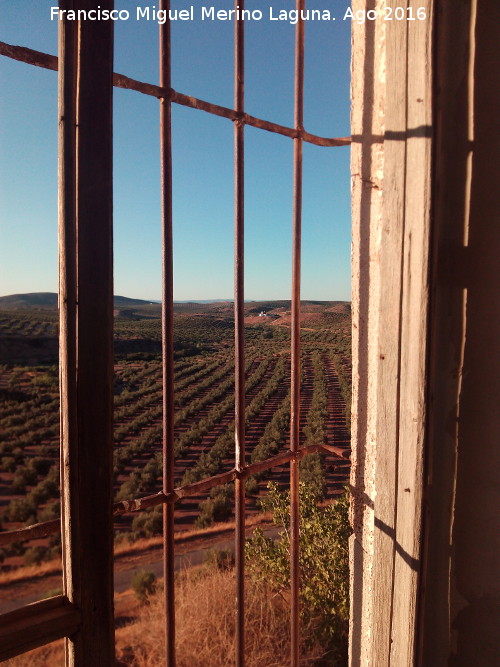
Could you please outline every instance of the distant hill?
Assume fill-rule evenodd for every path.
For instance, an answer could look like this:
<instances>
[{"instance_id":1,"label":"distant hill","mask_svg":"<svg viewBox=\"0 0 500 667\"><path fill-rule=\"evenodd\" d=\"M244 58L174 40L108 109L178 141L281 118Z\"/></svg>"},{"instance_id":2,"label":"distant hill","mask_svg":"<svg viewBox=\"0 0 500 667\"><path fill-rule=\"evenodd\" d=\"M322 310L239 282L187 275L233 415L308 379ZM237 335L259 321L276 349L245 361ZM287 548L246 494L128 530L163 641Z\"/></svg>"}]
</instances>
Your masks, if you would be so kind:
<instances>
[{"instance_id":1,"label":"distant hill","mask_svg":"<svg viewBox=\"0 0 500 667\"><path fill-rule=\"evenodd\" d=\"M57 293L45 292L18 294L0 297L0 308L4 310L15 310L30 309L34 308L51 309L57 308L58 302L58 297Z\"/></svg>"},{"instance_id":2,"label":"distant hill","mask_svg":"<svg viewBox=\"0 0 500 667\"><path fill-rule=\"evenodd\" d=\"M301 300L300 325L303 330L342 328L350 326L351 306L349 302ZM291 327L291 303L288 299L280 301L264 301L245 305L245 324L250 325L266 325Z\"/></svg>"},{"instance_id":3,"label":"distant hill","mask_svg":"<svg viewBox=\"0 0 500 667\"><path fill-rule=\"evenodd\" d=\"M57 293L47 292L34 293L18 294L0 297L0 310L6 310L44 309L57 309L58 303L58 297ZM149 305L154 302L138 299L134 299L116 295L114 297L114 306L118 309Z\"/></svg>"},{"instance_id":4,"label":"distant hill","mask_svg":"<svg viewBox=\"0 0 500 667\"><path fill-rule=\"evenodd\" d=\"M56 293L48 292L18 294L0 297L0 311L57 311L58 297ZM324 324L336 322L340 319L350 317L350 303L337 301L323 301L301 300L301 321L324 321ZM114 318L135 320L157 318L161 317L161 302L150 300L136 299L114 295ZM180 301L174 302L174 313L181 315L207 315L220 318L233 318L234 301L221 299L211 301ZM271 300L267 301L246 301L244 305L245 317L249 318L256 317L255 322L249 320L248 323L264 323L262 317L258 319L261 313L267 315L269 319L276 318L274 324L289 324L291 304L290 300Z\"/></svg>"},{"instance_id":5,"label":"distant hill","mask_svg":"<svg viewBox=\"0 0 500 667\"><path fill-rule=\"evenodd\" d=\"M323 311L321 310L336 312L350 312L350 306L349 302L337 301L323 301L301 300L301 309L306 312ZM279 311L289 311L291 307L291 300L276 300L274 301L254 301L246 304L245 309L246 313L253 313Z\"/></svg>"},{"instance_id":6,"label":"distant hill","mask_svg":"<svg viewBox=\"0 0 500 667\"><path fill-rule=\"evenodd\" d=\"M203 304L222 303L229 302L227 303L231 303L235 300L231 299L216 299L202 300L198 300L192 299L194 300L174 300L174 304Z\"/></svg>"},{"instance_id":7,"label":"distant hill","mask_svg":"<svg viewBox=\"0 0 500 667\"><path fill-rule=\"evenodd\" d=\"M144 306L152 304L158 305L161 302L138 299L134 299L116 295L114 297L114 305L116 308L136 306Z\"/></svg>"}]
</instances>

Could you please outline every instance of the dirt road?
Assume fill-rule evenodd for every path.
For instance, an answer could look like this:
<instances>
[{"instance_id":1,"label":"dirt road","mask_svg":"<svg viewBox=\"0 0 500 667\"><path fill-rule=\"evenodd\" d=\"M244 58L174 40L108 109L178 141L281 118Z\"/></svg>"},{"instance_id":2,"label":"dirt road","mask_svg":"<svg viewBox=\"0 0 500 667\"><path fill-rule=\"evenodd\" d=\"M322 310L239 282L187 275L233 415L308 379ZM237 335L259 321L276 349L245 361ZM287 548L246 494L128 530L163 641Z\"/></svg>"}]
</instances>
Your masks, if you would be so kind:
<instances>
[{"instance_id":1,"label":"dirt road","mask_svg":"<svg viewBox=\"0 0 500 667\"><path fill-rule=\"evenodd\" d=\"M44 598L50 590L55 594L56 590L62 586L60 573L41 578L37 578L14 586L0 588L0 613L5 613ZM135 571L144 569L155 573L158 578L163 578L163 562L161 548L142 552L117 560L115 566L114 578L115 592L120 593L130 588L131 579ZM207 552L214 549L219 550L230 549L234 554L234 538L231 530L226 537L222 537L200 540L191 548L183 546L183 551L176 554L175 559L175 569L178 570L201 564ZM271 526L263 529L266 536L276 538L279 532L279 528Z\"/></svg>"}]
</instances>

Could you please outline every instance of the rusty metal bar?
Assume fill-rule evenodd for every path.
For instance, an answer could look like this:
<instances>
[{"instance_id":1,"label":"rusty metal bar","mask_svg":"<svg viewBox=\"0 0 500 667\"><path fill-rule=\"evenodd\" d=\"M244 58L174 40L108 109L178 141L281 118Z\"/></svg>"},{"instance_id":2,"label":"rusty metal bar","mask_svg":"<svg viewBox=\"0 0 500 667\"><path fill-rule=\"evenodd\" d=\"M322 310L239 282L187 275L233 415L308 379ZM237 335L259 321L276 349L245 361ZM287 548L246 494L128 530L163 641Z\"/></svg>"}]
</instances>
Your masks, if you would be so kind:
<instances>
[{"instance_id":1,"label":"rusty metal bar","mask_svg":"<svg viewBox=\"0 0 500 667\"><path fill-rule=\"evenodd\" d=\"M174 395L173 324L173 245L172 222L172 147L171 124L171 100L168 94L160 99L161 194L162 242L162 346L163 390L163 493L167 495L172 494L174 489ZM166 662L169 667L175 667L175 581L174 508L174 504L170 502L164 504L163 515L164 545L164 573ZM171 83L170 21L159 25L160 75L160 85L169 91ZM170 0L160 0L160 7L168 16L170 9Z\"/></svg>"},{"instance_id":2,"label":"rusty metal bar","mask_svg":"<svg viewBox=\"0 0 500 667\"><path fill-rule=\"evenodd\" d=\"M303 128L300 131L295 128L289 128L285 126L258 118L245 113L241 118L242 122L248 125L292 138L300 136L303 140L318 146L331 147L350 145L350 137L332 138L322 137L305 132ZM178 104L210 113L233 120L237 117L234 110L207 102L190 96L173 91L172 96L172 101Z\"/></svg>"},{"instance_id":3,"label":"rusty metal bar","mask_svg":"<svg viewBox=\"0 0 500 667\"><path fill-rule=\"evenodd\" d=\"M244 21L238 18L235 22L234 31L234 104L236 116L234 123L234 303L235 329L235 470L241 472L245 467L245 344L244 321L244 122L240 119L244 112ZM235 479L235 556L236 578L236 626L235 649L237 667L244 667L245 660L244 595L245 525L245 479L239 476ZM235 9L244 10L244 0L235 0Z\"/></svg>"},{"instance_id":4,"label":"rusty metal bar","mask_svg":"<svg viewBox=\"0 0 500 667\"><path fill-rule=\"evenodd\" d=\"M54 71L58 71L58 57L53 55L42 52L25 47L13 45L0 41L0 55L4 56L23 63Z\"/></svg>"},{"instance_id":5,"label":"rusty metal bar","mask_svg":"<svg viewBox=\"0 0 500 667\"><path fill-rule=\"evenodd\" d=\"M156 494L136 499L121 501L114 503L113 509L113 513L115 516L131 512L144 510L161 504L170 502L176 499L175 492L167 496L163 491Z\"/></svg>"},{"instance_id":6,"label":"rusty metal bar","mask_svg":"<svg viewBox=\"0 0 500 667\"><path fill-rule=\"evenodd\" d=\"M251 464L247 466L244 472L244 477L247 478L259 472L265 471L284 464L290 461L295 460L299 461L305 456L312 453L319 452L327 454L332 454L341 459L349 459L349 454L350 450L343 450L340 448L319 444L314 444L301 448L295 452L290 450L269 458L264 461Z\"/></svg>"},{"instance_id":7,"label":"rusty metal bar","mask_svg":"<svg viewBox=\"0 0 500 667\"><path fill-rule=\"evenodd\" d=\"M162 492L148 496L115 503L113 507L113 515L118 516L124 514L143 510L163 504L174 503L179 499L198 495L212 488L229 483L238 478L246 480L252 475L287 463L294 459L299 460L308 454L318 452L333 455L338 459L350 460L350 449L321 444L313 444L302 448L295 452L289 450L260 462L250 464L240 471L234 469L199 481L191 484L175 488L169 495ZM57 533L60 528L60 521L56 519L13 530L0 532L0 547L17 542L41 538Z\"/></svg>"},{"instance_id":8,"label":"rusty metal bar","mask_svg":"<svg viewBox=\"0 0 500 667\"><path fill-rule=\"evenodd\" d=\"M299 134L294 140L293 213L292 250L292 288L291 357L291 429L290 448L292 452L298 452L300 444L300 293L301 271L301 234L302 212L302 140L300 133L303 129L304 61L304 22L300 19L296 24L295 47L295 70L294 125ZM299 461L295 458L290 461L290 572L291 594L291 646L290 663L292 667L298 667L300 650L299 591L299 520ZM305 7L305 0L296 0L296 8L300 17Z\"/></svg>"},{"instance_id":9,"label":"rusty metal bar","mask_svg":"<svg viewBox=\"0 0 500 667\"><path fill-rule=\"evenodd\" d=\"M171 102L191 108L204 111L218 116L227 118L233 121L238 117L235 110L195 98L164 87L139 81L115 72L113 76L113 83L115 87L131 90L160 99L169 96ZM350 145L351 137L339 137L335 138L321 137L296 128L291 128L255 117L245 113L241 116L241 120L244 124L292 138L300 137L308 143L324 147L336 147ZM56 71L58 67L58 61L57 57L23 47L10 45L0 41L0 54L13 59L32 65Z\"/></svg>"}]
</instances>

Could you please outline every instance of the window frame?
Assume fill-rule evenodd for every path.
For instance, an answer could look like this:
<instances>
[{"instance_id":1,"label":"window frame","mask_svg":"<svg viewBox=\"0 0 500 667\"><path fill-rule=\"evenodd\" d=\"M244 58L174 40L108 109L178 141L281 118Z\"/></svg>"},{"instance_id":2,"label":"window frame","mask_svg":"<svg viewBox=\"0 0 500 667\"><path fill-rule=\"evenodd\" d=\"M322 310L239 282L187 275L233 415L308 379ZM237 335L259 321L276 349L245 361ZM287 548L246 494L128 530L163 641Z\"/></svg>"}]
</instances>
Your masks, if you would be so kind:
<instances>
[{"instance_id":1,"label":"window frame","mask_svg":"<svg viewBox=\"0 0 500 667\"><path fill-rule=\"evenodd\" d=\"M64 594L2 616L6 647L1 654L3 659L66 636L66 664L114 664L113 571L113 515L159 505L164 506L164 556L167 665L175 665L174 550L174 501L231 482L235 482L237 606L236 665L244 665L244 602L245 480L252 474L289 462L291 491L291 666L299 664L299 520L298 495L299 461L305 455L318 451L341 459L349 455L343 448L317 444L299 448L300 392L300 276L303 142L329 147L350 145L350 138L319 137L303 130L304 22L296 24L295 57L295 116L293 129L250 116L244 112L244 20L235 20L235 108L226 108L176 92L170 86L170 23L160 25L160 86L113 73L113 22L78 22L59 20L59 57L1 43L0 54L40 67L59 71L59 202L61 449L61 519L1 534L1 544L53 534L62 528ZM173 488L173 302L171 108L172 102L230 119L235 126L235 467L230 471L184 487ZM163 243L162 312L164 489L160 494L112 504L113 398L112 155L112 85L156 97L160 103L161 190ZM245 464L244 291L244 125L285 135L294 141L291 380L291 449L260 463ZM91 0L79 0L70 5L87 9ZM101 9L112 9L113 0L101 0ZM163 0L159 7L169 12L169 0ZM60 8L69 8L69 0L60 0ZM304 9L304 0L297 0L297 10Z\"/></svg>"}]
</instances>

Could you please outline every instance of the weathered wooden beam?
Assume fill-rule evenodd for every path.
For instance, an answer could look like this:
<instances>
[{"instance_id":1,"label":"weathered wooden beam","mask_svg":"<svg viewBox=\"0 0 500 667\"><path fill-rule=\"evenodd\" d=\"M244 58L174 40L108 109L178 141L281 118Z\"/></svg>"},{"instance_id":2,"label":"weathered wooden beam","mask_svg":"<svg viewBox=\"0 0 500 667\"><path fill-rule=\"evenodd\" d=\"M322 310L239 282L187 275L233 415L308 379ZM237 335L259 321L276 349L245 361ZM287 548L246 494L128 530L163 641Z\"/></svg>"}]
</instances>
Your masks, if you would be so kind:
<instances>
[{"instance_id":1,"label":"weathered wooden beam","mask_svg":"<svg viewBox=\"0 0 500 667\"><path fill-rule=\"evenodd\" d=\"M401 370L401 300L402 262L397 259L402 256L405 219L405 205L407 134L406 84L408 76L408 60L400 55L407 52L407 31L401 29L397 22L388 22L385 30L387 79L385 89L386 111L384 121L385 128L382 214L380 256L380 280L384 287L378 295L379 354L375 361L378 376L375 432L378 445L374 485L385 492L376 494L374 509L375 525L383 526L384 530L376 530L373 537L374 551L377 555L373 563L373 621L378 629L377 639L373 644L372 662L377 665L388 665L391 646L391 622L384 623L383 619L392 617L392 602L394 573L397 476L397 454L399 446L399 413L398 404ZM391 0L386 4L393 10L399 0Z\"/></svg>"},{"instance_id":2,"label":"weathered wooden beam","mask_svg":"<svg viewBox=\"0 0 500 667\"><path fill-rule=\"evenodd\" d=\"M426 422L429 286L429 267L431 236L431 196L433 104L433 0L412 0L409 4L415 12L418 7L425 7L427 18L408 28L407 128L424 127L429 129L424 136L407 139L405 178L405 217L403 241L401 289L401 371L400 376L397 469L394 571L390 665L415 665L417 637L417 604L422 538L422 504L424 483L424 454Z\"/></svg>"},{"instance_id":3,"label":"weathered wooden beam","mask_svg":"<svg viewBox=\"0 0 500 667\"><path fill-rule=\"evenodd\" d=\"M31 604L3 615L0 627L0 661L6 660L12 657L73 634L78 630L81 622L81 615L77 608L64 596L59 596Z\"/></svg>"},{"instance_id":4,"label":"weathered wooden beam","mask_svg":"<svg viewBox=\"0 0 500 667\"><path fill-rule=\"evenodd\" d=\"M352 105L353 148L351 153L353 224L353 461L351 473L353 536L351 540L351 609L350 664L354 666L383 665L387 667L406 667L415 664L418 619L417 614L418 582L420 564L424 439L426 424L426 363L428 328L429 268L433 111L432 80L433 1L409 1L408 12L426 14L426 18L414 21L375 21L370 25L353 24ZM369 6L377 11L401 9L396 0L372 0ZM356 0L354 9L367 9L364 0Z\"/></svg>"},{"instance_id":5,"label":"weathered wooden beam","mask_svg":"<svg viewBox=\"0 0 500 667\"><path fill-rule=\"evenodd\" d=\"M55 519L49 521L36 524L30 526L7 531L0 532L0 547L18 542L41 538L59 532L61 523L59 519Z\"/></svg>"},{"instance_id":6,"label":"weathered wooden beam","mask_svg":"<svg viewBox=\"0 0 500 667\"><path fill-rule=\"evenodd\" d=\"M59 255L59 368L60 390L60 418L61 520L60 524L62 547L63 587L65 594L73 603L78 602L78 578L82 576L78 571L79 560L77 552L81 545L79 531L79 499L77 396L77 270L76 243L77 226L76 217L76 175L77 171L76 138L77 117L76 106L77 59L77 25L66 21L59 24L59 45L60 63L58 81L58 181ZM71 664L76 662L67 660Z\"/></svg>"},{"instance_id":7,"label":"weathered wooden beam","mask_svg":"<svg viewBox=\"0 0 500 667\"><path fill-rule=\"evenodd\" d=\"M61 20L60 25L60 52L59 95L60 136L59 152L60 174L60 272L61 420L63 585L66 596L81 611L82 621L79 631L67 640L67 663L71 665L114 665L112 484L113 348L112 211L112 99L113 33L112 22L76 22ZM94 4L92 0L78 0L66 3L67 7L88 9ZM112 9L113 0L101 0L101 6Z\"/></svg>"}]
</instances>

